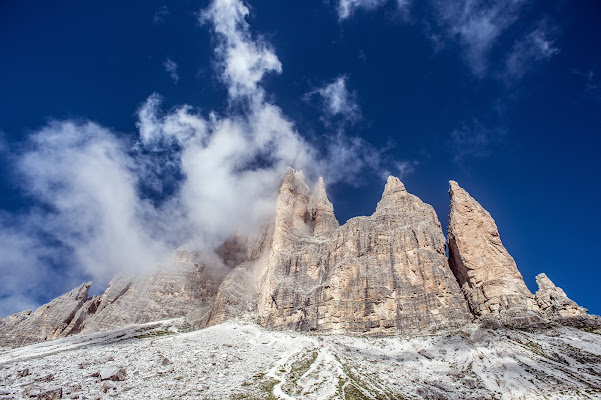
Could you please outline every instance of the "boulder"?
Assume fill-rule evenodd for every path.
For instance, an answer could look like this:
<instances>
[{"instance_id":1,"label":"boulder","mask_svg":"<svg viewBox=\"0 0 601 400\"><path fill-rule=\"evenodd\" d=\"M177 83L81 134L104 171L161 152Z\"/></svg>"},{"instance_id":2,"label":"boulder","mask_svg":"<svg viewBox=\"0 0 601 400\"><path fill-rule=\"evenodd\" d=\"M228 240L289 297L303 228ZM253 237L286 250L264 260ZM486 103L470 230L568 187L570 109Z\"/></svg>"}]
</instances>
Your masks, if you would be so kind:
<instances>
[{"instance_id":1,"label":"boulder","mask_svg":"<svg viewBox=\"0 0 601 400\"><path fill-rule=\"evenodd\" d=\"M110 366L104 368L99 371L99 376L102 381L108 380L115 381L124 381L127 377L127 373L125 369L114 366Z\"/></svg>"}]
</instances>

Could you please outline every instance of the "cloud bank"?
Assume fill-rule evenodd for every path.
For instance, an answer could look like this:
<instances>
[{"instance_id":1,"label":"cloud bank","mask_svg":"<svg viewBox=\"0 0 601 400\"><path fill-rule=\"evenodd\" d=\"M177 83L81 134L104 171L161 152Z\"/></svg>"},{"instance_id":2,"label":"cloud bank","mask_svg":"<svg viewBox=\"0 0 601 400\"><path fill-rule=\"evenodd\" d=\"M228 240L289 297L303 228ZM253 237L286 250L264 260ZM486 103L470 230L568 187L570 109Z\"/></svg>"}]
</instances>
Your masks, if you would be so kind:
<instances>
[{"instance_id":1,"label":"cloud bank","mask_svg":"<svg viewBox=\"0 0 601 400\"><path fill-rule=\"evenodd\" d=\"M341 132L309 144L277 105L270 103L260 82L266 74L282 72L282 66L272 46L261 37L253 37L246 19L250 11L240 0L216 0L200 14L200 21L212 30L215 48L215 63L219 78L227 89L229 107L224 116L213 112L202 114L187 104L168 111L161 109L161 95L152 94L137 108L137 138L117 133L90 121L55 121L30 135L22 149L13 149L10 161L23 188L33 205L19 215L0 215L0 316L34 306L43 298L57 295L88 279L93 279L99 290L118 272L143 272L168 259L177 246L186 245L196 250L211 251L238 228L251 233L272 216L280 180L288 166L301 169L312 179L322 174L328 183L351 179L364 168L382 169L383 155L361 139L346 136ZM176 73L176 68L165 65L169 73Z\"/></svg>"}]
</instances>

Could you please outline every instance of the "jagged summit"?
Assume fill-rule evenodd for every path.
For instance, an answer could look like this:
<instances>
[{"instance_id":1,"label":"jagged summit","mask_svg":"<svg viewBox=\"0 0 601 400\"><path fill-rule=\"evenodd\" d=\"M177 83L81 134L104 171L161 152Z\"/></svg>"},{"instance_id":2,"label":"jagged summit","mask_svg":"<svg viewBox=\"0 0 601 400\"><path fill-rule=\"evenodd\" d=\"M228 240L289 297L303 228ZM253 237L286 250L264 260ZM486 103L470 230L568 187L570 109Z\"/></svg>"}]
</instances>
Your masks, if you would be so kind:
<instances>
[{"instance_id":1,"label":"jagged summit","mask_svg":"<svg viewBox=\"0 0 601 400\"><path fill-rule=\"evenodd\" d=\"M177 249L172 266L144 276L116 275L103 295L88 297L88 282L35 311L22 312L0 320L0 345L15 346L85 332L92 332L168 318L183 317L196 329L218 324L233 318L249 318L268 328L329 333L333 332L372 335L426 332L469 325L474 321L492 327L544 327L555 324L596 329L601 328L601 318L589 315L543 274L536 277L539 288L535 297L527 288L514 260L503 246L497 227L490 214L455 181L449 181L450 208L447 242L434 209L409 192L398 178L390 176L373 215L352 218L340 227L327 195L324 181L320 178L311 192L303 173L289 168L281 181L273 220L253 242L238 231L214 252L222 260L216 265L184 248Z\"/></svg>"}]
</instances>

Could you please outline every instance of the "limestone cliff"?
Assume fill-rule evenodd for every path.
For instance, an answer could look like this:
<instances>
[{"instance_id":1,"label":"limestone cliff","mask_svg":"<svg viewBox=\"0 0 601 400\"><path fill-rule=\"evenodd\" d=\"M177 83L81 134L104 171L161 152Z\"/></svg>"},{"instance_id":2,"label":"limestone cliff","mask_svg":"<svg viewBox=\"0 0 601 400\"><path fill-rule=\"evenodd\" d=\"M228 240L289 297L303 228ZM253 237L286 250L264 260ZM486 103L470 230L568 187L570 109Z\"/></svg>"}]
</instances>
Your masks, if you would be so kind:
<instances>
[{"instance_id":1,"label":"limestone cliff","mask_svg":"<svg viewBox=\"0 0 601 400\"><path fill-rule=\"evenodd\" d=\"M373 334L414 331L460 325L471 321L467 306L456 281L448 266L445 254L445 241L440 224L432 207L407 192L398 178L390 177L376 211L370 217L355 217L337 229L333 222L329 222L326 229L315 229L315 222L309 189L301 172L289 170L281 184L276 211L273 244L266 269L259 287L258 313L261 323L267 327L324 332L347 332ZM321 182L314 197L324 206L320 208L330 221L336 221Z\"/></svg>"},{"instance_id":2,"label":"limestone cliff","mask_svg":"<svg viewBox=\"0 0 601 400\"><path fill-rule=\"evenodd\" d=\"M226 271L213 265L209 268L198 260L195 255L184 249L178 249L171 265L167 265L152 273L136 277L120 274L113 278L105 292L98 296L88 297L88 292L91 282L82 285L42 306L33 315L29 310L0 320L0 346L17 346L66 336L82 332L94 332L112 329L138 323L142 323L190 315L194 318L206 320L220 283Z\"/></svg>"},{"instance_id":3,"label":"limestone cliff","mask_svg":"<svg viewBox=\"0 0 601 400\"><path fill-rule=\"evenodd\" d=\"M244 241L245 255L244 261L237 265L223 280L218 289L216 297L206 321L200 321L192 325L197 328L219 324L233 318L254 318L257 313L258 290L257 283L257 278L266 262L266 257L269 251L273 234L273 225L266 225L262 230L254 242Z\"/></svg>"},{"instance_id":4,"label":"limestone cliff","mask_svg":"<svg viewBox=\"0 0 601 400\"><path fill-rule=\"evenodd\" d=\"M534 297L526 286L514 260L502 244L496 224L490 215L483 207L455 182L451 180L449 189L450 201L450 209L448 231L449 253L449 263L465 295L471 310L474 315L493 324L498 323L503 325L516 326L544 324L544 320Z\"/></svg>"}]
</instances>

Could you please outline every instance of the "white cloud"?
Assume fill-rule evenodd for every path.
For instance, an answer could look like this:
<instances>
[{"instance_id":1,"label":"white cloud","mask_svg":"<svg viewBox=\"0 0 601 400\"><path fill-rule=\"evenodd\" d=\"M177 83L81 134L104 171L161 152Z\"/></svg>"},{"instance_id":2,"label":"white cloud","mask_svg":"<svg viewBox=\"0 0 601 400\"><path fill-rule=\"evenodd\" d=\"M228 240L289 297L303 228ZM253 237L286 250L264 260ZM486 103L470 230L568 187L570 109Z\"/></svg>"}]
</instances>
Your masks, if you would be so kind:
<instances>
[{"instance_id":1,"label":"white cloud","mask_svg":"<svg viewBox=\"0 0 601 400\"><path fill-rule=\"evenodd\" d=\"M339 118L344 122L354 123L361 118L361 112L356 100L356 94L348 91L347 84L347 76L343 75L338 77L332 82L314 90L308 93L306 97L310 98L317 94L320 97L322 109L324 116L324 122L329 123L331 119Z\"/></svg>"},{"instance_id":2,"label":"white cloud","mask_svg":"<svg viewBox=\"0 0 601 400\"><path fill-rule=\"evenodd\" d=\"M380 170L383 156L364 141L339 134L327 140L322 149L306 142L279 107L267 101L260 83L265 73L281 71L281 66L270 45L260 38L253 41L245 19L249 12L240 0L215 0L202 15L203 20L211 25L217 41L216 56L221 78L228 90L230 103L244 101L241 113L229 110L225 116L212 112L203 115L186 104L164 113L159 95L153 93L138 109L138 139L133 145L123 136L91 122L56 121L32 134L21 152L14 152L13 162L24 188L36 206L27 213L0 221L0 311L5 314L32 305L32 292L47 289L44 295L56 295L69 289L66 285L92 278L99 289L116 273L144 271L167 259L175 248L185 244L194 249L210 251L238 228L252 233L273 215L279 182L288 166L303 170L311 180L322 174L329 184L342 180L355 181L355 175L365 168ZM339 112L348 109L350 103L342 101L331 106ZM69 266L55 272L53 265Z\"/></svg>"},{"instance_id":3,"label":"white cloud","mask_svg":"<svg viewBox=\"0 0 601 400\"><path fill-rule=\"evenodd\" d=\"M506 70L509 77L513 79L522 77L536 62L547 60L559 53L559 49L554 46L554 42L550 37L553 33L547 24L541 23L537 28L530 32L521 40L516 42L506 61Z\"/></svg>"},{"instance_id":4,"label":"white cloud","mask_svg":"<svg viewBox=\"0 0 601 400\"><path fill-rule=\"evenodd\" d=\"M340 21L350 18L357 10L361 9L370 11L378 8L386 4L389 0L338 0L337 5L337 12ZM398 10L405 13L409 8L411 4L411 0L396 0Z\"/></svg>"},{"instance_id":5,"label":"white cloud","mask_svg":"<svg viewBox=\"0 0 601 400\"><path fill-rule=\"evenodd\" d=\"M396 172L395 170L394 175L398 177L402 180L407 176L414 172L416 167L419 165L419 162L413 160L411 161L404 161L396 162L395 165Z\"/></svg>"},{"instance_id":6,"label":"white cloud","mask_svg":"<svg viewBox=\"0 0 601 400\"><path fill-rule=\"evenodd\" d=\"M155 211L150 204L139 196L137 188L140 183L137 177L135 160L130 157L126 147L112 132L93 123L76 124L72 122L54 122L30 137L28 150L16 162L25 188L47 211L30 215L28 222L71 249L75 263L85 275L92 276L105 282L118 272L125 270L132 272L141 271L161 261L167 250L162 241L153 238L154 227L146 223L156 217Z\"/></svg>"},{"instance_id":7,"label":"white cloud","mask_svg":"<svg viewBox=\"0 0 601 400\"><path fill-rule=\"evenodd\" d=\"M261 38L253 40L251 36L249 26L245 19L248 15L249 11L242 1L232 0L215 0L200 16L201 22L210 23L213 27L217 42L215 51L221 71L221 78L228 87L231 100L237 100L251 96L261 96L263 92L258 85L265 74L272 71L278 73L283 69L271 45Z\"/></svg>"},{"instance_id":8,"label":"white cloud","mask_svg":"<svg viewBox=\"0 0 601 400\"><path fill-rule=\"evenodd\" d=\"M179 80L179 75L177 71L177 64L173 61L171 59L167 59L164 63L163 65L166 71L174 82L175 83L177 84Z\"/></svg>"},{"instance_id":9,"label":"white cloud","mask_svg":"<svg viewBox=\"0 0 601 400\"><path fill-rule=\"evenodd\" d=\"M340 21L349 18L355 11L359 9L372 10L377 8L381 6L387 2L387 0L339 0L337 10Z\"/></svg>"},{"instance_id":10,"label":"white cloud","mask_svg":"<svg viewBox=\"0 0 601 400\"><path fill-rule=\"evenodd\" d=\"M480 76L484 75L488 67L488 61L489 53L502 33L518 19L519 13L526 0L512 0L497 2L493 2L482 0L461 0L457 1L433 0L439 25L445 30L447 37L458 40L465 52L465 57L473 72Z\"/></svg>"}]
</instances>

